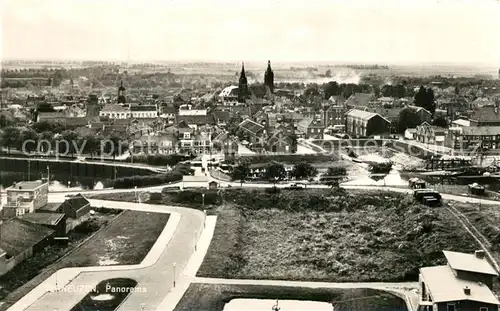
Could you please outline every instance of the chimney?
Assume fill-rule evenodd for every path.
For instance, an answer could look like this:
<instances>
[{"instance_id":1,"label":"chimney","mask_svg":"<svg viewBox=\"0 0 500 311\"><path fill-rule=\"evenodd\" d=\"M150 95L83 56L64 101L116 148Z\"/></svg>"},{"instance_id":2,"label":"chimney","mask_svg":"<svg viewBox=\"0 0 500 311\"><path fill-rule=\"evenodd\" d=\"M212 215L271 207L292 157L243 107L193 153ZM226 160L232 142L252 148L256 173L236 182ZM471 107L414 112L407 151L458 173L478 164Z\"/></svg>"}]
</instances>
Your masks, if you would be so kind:
<instances>
[{"instance_id":1,"label":"chimney","mask_svg":"<svg viewBox=\"0 0 500 311\"><path fill-rule=\"evenodd\" d=\"M484 250L476 250L475 253L476 258L480 259L484 259L485 258L485 254Z\"/></svg>"},{"instance_id":2,"label":"chimney","mask_svg":"<svg viewBox=\"0 0 500 311\"><path fill-rule=\"evenodd\" d=\"M467 286L465 286L463 290L464 290L464 294L466 295L470 295L471 293L471 289Z\"/></svg>"}]
</instances>

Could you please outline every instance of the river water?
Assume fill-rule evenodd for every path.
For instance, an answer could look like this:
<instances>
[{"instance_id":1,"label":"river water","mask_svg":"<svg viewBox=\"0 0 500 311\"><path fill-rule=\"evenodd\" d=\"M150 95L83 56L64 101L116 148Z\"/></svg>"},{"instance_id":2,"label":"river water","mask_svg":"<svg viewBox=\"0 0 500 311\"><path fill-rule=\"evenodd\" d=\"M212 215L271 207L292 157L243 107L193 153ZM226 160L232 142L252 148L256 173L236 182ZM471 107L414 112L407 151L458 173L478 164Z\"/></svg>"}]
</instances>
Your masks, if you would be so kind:
<instances>
[{"instance_id":1,"label":"river water","mask_svg":"<svg viewBox=\"0 0 500 311\"><path fill-rule=\"evenodd\" d=\"M67 174L53 174L50 179L49 191L59 191L70 190L74 191L98 189L103 189L107 184L109 187L109 181L104 179L84 177L79 177L71 176L71 180ZM12 172L4 172L0 171L0 188L5 188L10 187L13 183L23 181L30 181L41 180L41 174L33 174L28 177L26 173Z\"/></svg>"}]
</instances>

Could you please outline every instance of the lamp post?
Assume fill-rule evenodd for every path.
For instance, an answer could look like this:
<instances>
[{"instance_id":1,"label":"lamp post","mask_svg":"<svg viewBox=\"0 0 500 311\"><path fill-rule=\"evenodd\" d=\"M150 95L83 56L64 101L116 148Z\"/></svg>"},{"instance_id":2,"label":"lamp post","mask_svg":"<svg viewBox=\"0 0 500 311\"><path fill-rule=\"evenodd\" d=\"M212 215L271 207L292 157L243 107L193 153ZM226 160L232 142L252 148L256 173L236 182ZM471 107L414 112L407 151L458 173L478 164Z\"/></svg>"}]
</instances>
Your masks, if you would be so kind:
<instances>
[{"instance_id":1,"label":"lamp post","mask_svg":"<svg viewBox=\"0 0 500 311\"><path fill-rule=\"evenodd\" d=\"M194 236L195 240L194 241L194 249L196 252L197 248L197 238L198 234L196 233L198 233L195 229Z\"/></svg>"},{"instance_id":2,"label":"lamp post","mask_svg":"<svg viewBox=\"0 0 500 311\"><path fill-rule=\"evenodd\" d=\"M58 285L58 269L55 273L55 282L56 292L60 291L59 290Z\"/></svg>"},{"instance_id":3,"label":"lamp post","mask_svg":"<svg viewBox=\"0 0 500 311\"><path fill-rule=\"evenodd\" d=\"M205 209L203 210L204 214L204 229L206 226L206 221L207 213Z\"/></svg>"},{"instance_id":4,"label":"lamp post","mask_svg":"<svg viewBox=\"0 0 500 311\"><path fill-rule=\"evenodd\" d=\"M176 264L174 261L173 266L173 286L175 289L176 281L176 273L175 275L176 268Z\"/></svg>"},{"instance_id":5,"label":"lamp post","mask_svg":"<svg viewBox=\"0 0 500 311\"><path fill-rule=\"evenodd\" d=\"M205 193L202 193L202 207L204 210L204 203Z\"/></svg>"}]
</instances>

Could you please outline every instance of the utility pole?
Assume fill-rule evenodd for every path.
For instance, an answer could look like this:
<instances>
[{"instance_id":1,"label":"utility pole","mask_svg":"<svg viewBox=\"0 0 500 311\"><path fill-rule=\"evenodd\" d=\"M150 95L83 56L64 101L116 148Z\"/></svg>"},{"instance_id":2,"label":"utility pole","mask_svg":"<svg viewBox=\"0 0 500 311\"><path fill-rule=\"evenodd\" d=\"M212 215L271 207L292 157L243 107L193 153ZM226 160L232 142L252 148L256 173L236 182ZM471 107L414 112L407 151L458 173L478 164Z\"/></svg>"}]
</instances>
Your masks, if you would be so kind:
<instances>
[{"instance_id":1,"label":"utility pole","mask_svg":"<svg viewBox=\"0 0 500 311\"><path fill-rule=\"evenodd\" d=\"M50 184L50 169L48 165L47 166L47 181L48 185L47 189L47 193L49 192Z\"/></svg>"}]
</instances>

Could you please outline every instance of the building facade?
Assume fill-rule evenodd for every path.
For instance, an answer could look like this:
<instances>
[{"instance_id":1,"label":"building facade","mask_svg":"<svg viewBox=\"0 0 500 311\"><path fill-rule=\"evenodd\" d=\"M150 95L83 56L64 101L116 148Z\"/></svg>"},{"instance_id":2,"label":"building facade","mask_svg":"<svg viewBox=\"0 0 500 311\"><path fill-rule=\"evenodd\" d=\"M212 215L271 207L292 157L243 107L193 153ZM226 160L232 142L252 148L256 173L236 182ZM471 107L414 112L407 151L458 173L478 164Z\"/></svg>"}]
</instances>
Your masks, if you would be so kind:
<instances>
[{"instance_id":1,"label":"building facade","mask_svg":"<svg viewBox=\"0 0 500 311\"><path fill-rule=\"evenodd\" d=\"M20 182L6 189L7 196L7 200L6 204L3 208L3 216L8 218L11 217L21 216L28 213L32 213L47 204L48 200L48 193L49 185L47 181L32 181L34 182L24 181L25 182Z\"/></svg>"},{"instance_id":2,"label":"building facade","mask_svg":"<svg viewBox=\"0 0 500 311\"><path fill-rule=\"evenodd\" d=\"M383 134L390 133L391 126L391 122L385 118L380 115L376 113L369 112L356 109L351 109L346 115L346 133L351 136L356 137L367 137L375 135L379 135Z\"/></svg>"}]
</instances>

